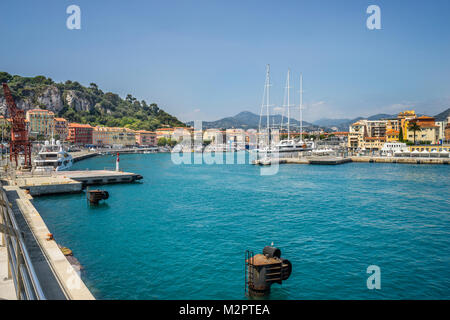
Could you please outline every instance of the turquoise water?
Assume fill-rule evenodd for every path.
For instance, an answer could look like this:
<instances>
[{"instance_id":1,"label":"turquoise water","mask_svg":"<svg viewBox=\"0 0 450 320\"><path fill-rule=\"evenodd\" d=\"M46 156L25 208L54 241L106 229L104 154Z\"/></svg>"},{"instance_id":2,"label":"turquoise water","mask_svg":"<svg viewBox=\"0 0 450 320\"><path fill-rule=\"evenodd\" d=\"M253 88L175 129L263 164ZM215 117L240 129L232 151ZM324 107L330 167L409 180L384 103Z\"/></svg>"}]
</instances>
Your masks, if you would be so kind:
<instances>
[{"instance_id":1,"label":"turquoise water","mask_svg":"<svg viewBox=\"0 0 450 320\"><path fill-rule=\"evenodd\" d=\"M71 248L84 268L82 277L97 299L244 299L244 253L247 248L259 252L273 241L293 264L292 276L282 285L274 284L270 299L450 299L450 166L354 163L336 166L283 165L274 176L261 176L259 167L248 165L176 165L171 162L169 154L144 154L140 155L121 155L121 168L145 176L142 183L103 186L111 194L106 203L94 208L87 205L84 194L38 197L33 201L58 242ZM115 157L107 156L85 160L76 164L74 169L101 169L114 166ZM368 265L378 265L381 269L381 290L367 290Z\"/></svg>"}]
</instances>

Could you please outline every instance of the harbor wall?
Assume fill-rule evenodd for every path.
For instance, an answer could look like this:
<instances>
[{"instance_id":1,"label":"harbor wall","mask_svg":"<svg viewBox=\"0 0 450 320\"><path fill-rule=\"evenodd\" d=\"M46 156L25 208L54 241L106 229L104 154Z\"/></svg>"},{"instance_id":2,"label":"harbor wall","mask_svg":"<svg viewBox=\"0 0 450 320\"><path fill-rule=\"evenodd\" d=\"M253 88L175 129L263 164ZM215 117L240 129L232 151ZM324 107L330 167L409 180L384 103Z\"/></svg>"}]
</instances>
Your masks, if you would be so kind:
<instances>
[{"instance_id":1,"label":"harbor wall","mask_svg":"<svg viewBox=\"0 0 450 320\"><path fill-rule=\"evenodd\" d=\"M50 265L60 285L69 300L96 300L84 283L78 273L63 254L55 241L56 240L47 240L48 236L50 232L42 218L31 202L32 197L17 186L4 186L3 190L15 190L19 197L16 201L19 208L46 258Z\"/></svg>"}]
</instances>

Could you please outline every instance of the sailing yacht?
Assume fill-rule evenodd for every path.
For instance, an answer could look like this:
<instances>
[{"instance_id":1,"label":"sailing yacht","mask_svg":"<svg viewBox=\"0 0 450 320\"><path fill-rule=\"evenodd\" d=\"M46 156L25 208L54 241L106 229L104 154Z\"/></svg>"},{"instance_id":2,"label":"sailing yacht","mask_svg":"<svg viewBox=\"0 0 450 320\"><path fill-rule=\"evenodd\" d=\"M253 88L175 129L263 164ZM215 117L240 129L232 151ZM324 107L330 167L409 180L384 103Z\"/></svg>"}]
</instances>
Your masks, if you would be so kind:
<instances>
[{"instance_id":1,"label":"sailing yacht","mask_svg":"<svg viewBox=\"0 0 450 320\"><path fill-rule=\"evenodd\" d=\"M300 79L300 103L299 107L300 111L300 137L297 139L291 139L290 130L290 107L291 109L290 100L290 69L288 71L285 90L286 88L285 99L287 94L287 103L284 104L284 106L287 110L287 127L288 135L287 139L282 139L279 143L275 145L275 149L280 153L293 152L306 151L310 151L313 147L303 141L303 122L302 111L303 107L302 103L303 97L302 83L303 79L301 74Z\"/></svg>"}]
</instances>

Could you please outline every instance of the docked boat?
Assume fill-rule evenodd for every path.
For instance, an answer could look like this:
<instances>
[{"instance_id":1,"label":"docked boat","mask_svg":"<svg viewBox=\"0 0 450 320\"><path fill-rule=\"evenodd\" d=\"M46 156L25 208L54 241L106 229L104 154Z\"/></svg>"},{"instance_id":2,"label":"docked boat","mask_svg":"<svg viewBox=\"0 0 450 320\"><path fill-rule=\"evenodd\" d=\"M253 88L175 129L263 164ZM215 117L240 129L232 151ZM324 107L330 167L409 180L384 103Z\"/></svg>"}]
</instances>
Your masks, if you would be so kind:
<instances>
[{"instance_id":1,"label":"docked boat","mask_svg":"<svg viewBox=\"0 0 450 320\"><path fill-rule=\"evenodd\" d=\"M35 171L61 171L69 169L73 164L73 160L71 155L67 152L64 149L60 142L52 139L50 144L49 141L45 141L45 143L38 154L36 159L34 161Z\"/></svg>"},{"instance_id":2,"label":"docked boat","mask_svg":"<svg viewBox=\"0 0 450 320\"><path fill-rule=\"evenodd\" d=\"M277 144L275 146L275 150L279 152L292 152L307 151L311 151L312 149L311 145L309 145L303 141L299 140L291 139L284 139L286 140L282 140Z\"/></svg>"}]
</instances>

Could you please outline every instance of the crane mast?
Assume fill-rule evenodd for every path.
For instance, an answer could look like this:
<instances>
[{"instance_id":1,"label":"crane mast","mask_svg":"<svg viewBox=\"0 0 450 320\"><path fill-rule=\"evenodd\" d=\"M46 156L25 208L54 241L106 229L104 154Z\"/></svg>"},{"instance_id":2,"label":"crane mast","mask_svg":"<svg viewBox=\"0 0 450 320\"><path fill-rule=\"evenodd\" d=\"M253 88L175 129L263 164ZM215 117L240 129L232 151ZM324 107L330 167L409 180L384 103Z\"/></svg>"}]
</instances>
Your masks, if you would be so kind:
<instances>
[{"instance_id":1,"label":"crane mast","mask_svg":"<svg viewBox=\"0 0 450 320\"><path fill-rule=\"evenodd\" d=\"M28 139L28 132L26 128L25 118L24 111L17 107L13 98L10 90L7 84L5 83L2 84L7 106L8 113L11 120L11 129L10 152L10 161L12 162L14 158L17 168L19 161L19 157L22 155L24 158L23 168L31 168L31 144Z\"/></svg>"}]
</instances>

